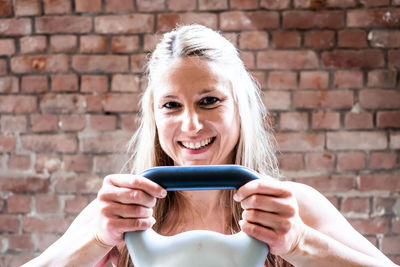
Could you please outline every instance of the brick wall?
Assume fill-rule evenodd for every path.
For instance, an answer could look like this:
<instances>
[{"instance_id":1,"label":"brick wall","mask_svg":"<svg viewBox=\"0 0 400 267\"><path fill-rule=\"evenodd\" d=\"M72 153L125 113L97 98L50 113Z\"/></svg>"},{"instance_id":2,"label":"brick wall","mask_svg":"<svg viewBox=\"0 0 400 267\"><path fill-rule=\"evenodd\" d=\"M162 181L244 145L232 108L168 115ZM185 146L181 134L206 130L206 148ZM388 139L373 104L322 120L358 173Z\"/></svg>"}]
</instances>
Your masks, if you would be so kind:
<instances>
[{"instance_id":1,"label":"brick wall","mask_svg":"<svg viewBox=\"0 0 400 267\"><path fill-rule=\"evenodd\" d=\"M287 176L315 187L325 194L361 233L393 259L400 262L400 0L395 0L191 0L43 0L0 0L0 266L16 266L42 251L62 234L76 215L95 196L105 174L117 172L126 158L125 143L136 128L135 119L140 93L147 84L142 73L145 60L162 33L171 29L178 23L199 23L221 31L240 49L243 60L259 82L264 92L263 99L271 111L281 152L279 156L281 167Z\"/></svg>"}]
</instances>

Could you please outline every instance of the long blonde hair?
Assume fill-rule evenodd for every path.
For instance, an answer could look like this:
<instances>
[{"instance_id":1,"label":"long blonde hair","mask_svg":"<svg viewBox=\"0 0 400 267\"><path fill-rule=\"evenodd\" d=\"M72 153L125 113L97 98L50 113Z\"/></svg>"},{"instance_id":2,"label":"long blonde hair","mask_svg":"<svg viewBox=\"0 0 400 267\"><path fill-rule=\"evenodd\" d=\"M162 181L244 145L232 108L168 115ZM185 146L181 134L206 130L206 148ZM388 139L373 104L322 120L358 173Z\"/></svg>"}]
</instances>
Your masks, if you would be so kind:
<instances>
[{"instance_id":1,"label":"long blonde hair","mask_svg":"<svg viewBox=\"0 0 400 267\"><path fill-rule=\"evenodd\" d=\"M267 112L262 102L258 86L244 66L235 47L219 33L201 25L189 25L179 27L172 31L165 34L153 53L147 65L148 85L143 95L141 103L140 126L130 141L129 146L130 158L126 165L126 169L133 173L140 173L149 168L156 166L166 166L173 165L171 158L161 149L155 124L153 98L154 81L166 70L175 59L194 56L223 68L231 83L235 101L238 107L240 119L240 135L236 150L234 163L248 167L258 172L261 176L278 178L280 175L275 154L271 129L267 120ZM183 195L178 192L170 192L167 198L157 202L154 213L157 222L154 227L158 231L166 218L168 212L180 213L185 203ZM231 223L227 226L229 231L233 233L240 230L238 223L241 212L240 205L232 200L233 192L228 190L223 193L222 204L232 210ZM129 266L126 249L118 266Z\"/></svg>"}]
</instances>

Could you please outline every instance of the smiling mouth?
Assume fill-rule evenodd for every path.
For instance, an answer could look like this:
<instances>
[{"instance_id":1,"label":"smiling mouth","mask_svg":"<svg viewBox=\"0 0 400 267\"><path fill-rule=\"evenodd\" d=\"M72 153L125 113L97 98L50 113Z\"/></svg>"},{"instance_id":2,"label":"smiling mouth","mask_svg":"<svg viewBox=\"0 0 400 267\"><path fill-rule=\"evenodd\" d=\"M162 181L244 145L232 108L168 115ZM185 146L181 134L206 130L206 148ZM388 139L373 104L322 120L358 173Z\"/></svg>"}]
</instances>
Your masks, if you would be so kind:
<instances>
[{"instance_id":1,"label":"smiling mouth","mask_svg":"<svg viewBox=\"0 0 400 267\"><path fill-rule=\"evenodd\" d=\"M199 142L183 142L179 141L179 144L185 148L188 149L198 150L203 148L211 144L217 138L215 137L211 137Z\"/></svg>"}]
</instances>

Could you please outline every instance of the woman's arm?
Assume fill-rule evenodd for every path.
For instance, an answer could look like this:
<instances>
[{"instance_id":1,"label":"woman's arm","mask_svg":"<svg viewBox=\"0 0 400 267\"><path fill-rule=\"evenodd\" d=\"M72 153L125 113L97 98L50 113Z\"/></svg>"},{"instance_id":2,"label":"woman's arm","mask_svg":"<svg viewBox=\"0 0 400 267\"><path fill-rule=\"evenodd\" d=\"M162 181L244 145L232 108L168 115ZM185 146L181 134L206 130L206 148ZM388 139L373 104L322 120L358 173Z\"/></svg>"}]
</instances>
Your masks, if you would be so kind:
<instances>
[{"instance_id":1,"label":"woman's arm","mask_svg":"<svg viewBox=\"0 0 400 267\"><path fill-rule=\"evenodd\" d=\"M279 256L296 266L396 266L378 250L355 230L351 226L328 200L315 190L300 184L261 179L247 183L236 192L235 200L240 201L244 210L241 225L243 231L269 245L271 253Z\"/></svg>"}]
</instances>

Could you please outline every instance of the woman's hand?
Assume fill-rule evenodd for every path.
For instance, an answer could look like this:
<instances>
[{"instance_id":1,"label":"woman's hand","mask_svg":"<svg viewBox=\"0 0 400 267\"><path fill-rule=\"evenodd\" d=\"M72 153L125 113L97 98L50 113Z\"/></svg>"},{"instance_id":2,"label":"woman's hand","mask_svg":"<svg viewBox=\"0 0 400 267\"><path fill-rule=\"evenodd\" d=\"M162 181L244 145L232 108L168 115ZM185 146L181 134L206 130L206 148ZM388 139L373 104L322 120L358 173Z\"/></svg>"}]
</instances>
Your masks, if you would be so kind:
<instances>
[{"instance_id":1,"label":"woman's hand","mask_svg":"<svg viewBox=\"0 0 400 267\"><path fill-rule=\"evenodd\" d=\"M253 237L268 244L271 253L276 255L283 256L293 251L299 243L305 231L306 226L300 218L298 205L295 197L291 191L285 187L283 182L260 179L249 182L242 186L235 194L234 199L239 202L244 210L242 216L242 221L239 222L243 231Z\"/></svg>"},{"instance_id":2,"label":"woman's hand","mask_svg":"<svg viewBox=\"0 0 400 267\"><path fill-rule=\"evenodd\" d=\"M103 184L97 196L98 211L97 226L95 234L97 239L105 245L112 246L117 245L123 241L123 236L124 232L149 229L156 222L152 216L154 207L156 203L156 199L165 197L167 193L162 187L146 178L137 175L121 174L114 174L104 178Z\"/></svg>"}]
</instances>

